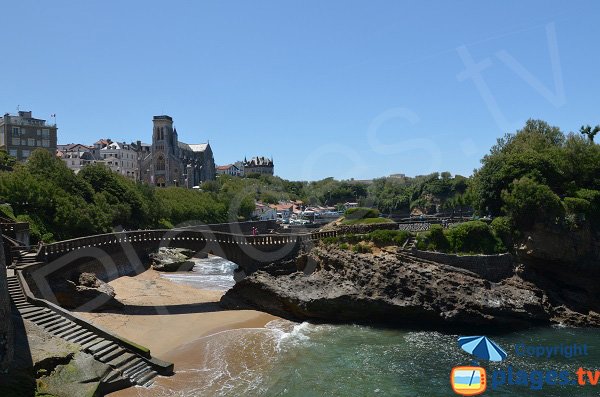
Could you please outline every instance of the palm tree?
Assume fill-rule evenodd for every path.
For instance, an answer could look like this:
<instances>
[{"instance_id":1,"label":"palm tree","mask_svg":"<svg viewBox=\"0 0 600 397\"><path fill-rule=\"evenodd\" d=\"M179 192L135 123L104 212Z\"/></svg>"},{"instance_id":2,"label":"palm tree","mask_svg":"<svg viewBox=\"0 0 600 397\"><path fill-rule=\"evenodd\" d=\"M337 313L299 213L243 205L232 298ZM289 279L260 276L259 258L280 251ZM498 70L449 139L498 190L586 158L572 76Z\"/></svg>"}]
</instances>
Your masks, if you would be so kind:
<instances>
[{"instance_id":1,"label":"palm tree","mask_svg":"<svg viewBox=\"0 0 600 397\"><path fill-rule=\"evenodd\" d=\"M594 142L594 138L597 133L600 132L600 125L598 125L593 128L589 125L585 126L580 127L580 133L587 136L591 144L592 143Z\"/></svg>"}]
</instances>

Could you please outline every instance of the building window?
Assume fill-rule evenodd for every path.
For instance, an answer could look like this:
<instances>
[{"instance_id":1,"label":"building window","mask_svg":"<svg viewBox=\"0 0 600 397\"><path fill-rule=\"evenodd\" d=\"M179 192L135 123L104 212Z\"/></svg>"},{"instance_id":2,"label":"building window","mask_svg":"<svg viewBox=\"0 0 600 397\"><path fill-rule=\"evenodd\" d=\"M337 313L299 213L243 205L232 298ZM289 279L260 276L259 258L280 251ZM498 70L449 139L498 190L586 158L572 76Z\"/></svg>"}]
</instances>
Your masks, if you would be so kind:
<instances>
[{"instance_id":1,"label":"building window","mask_svg":"<svg viewBox=\"0 0 600 397\"><path fill-rule=\"evenodd\" d=\"M19 136L19 127L12 127L12 135L13 137L18 136Z\"/></svg>"},{"instance_id":2,"label":"building window","mask_svg":"<svg viewBox=\"0 0 600 397\"><path fill-rule=\"evenodd\" d=\"M49 129L43 129L42 132L42 137L45 138L49 138Z\"/></svg>"},{"instance_id":3,"label":"building window","mask_svg":"<svg viewBox=\"0 0 600 397\"><path fill-rule=\"evenodd\" d=\"M33 138L29 138L28 141L28 146L35 146L35 139Z\"/></svg>"},{"instance_id":4,"label":"building window","mask_svg":"<svg viewBox=\"0 0 600 397\"><path fill-rule=\"evenodd\" d=\"M39 128L37 131L37 136L40 137L41 135L41 131Z\"/></svg>"},{"instance_id":5,"label":"building window","mask_svg":"<svg viewBox=\"0 0 600 397\"><path fill-rule=\"evenodd\" d=\"M10 149L9 152L10 156L17 157L17 149Z\"/></svg>"},{"instance_id":6,"label":"building window","mask_svg":"<svg viewBox=\"0 0 600 397\"><path fill-rule=\"evenodd\" d=\"M47 139L43 139L42 142L42 147L49 147L50 145L50 141Z\"/></svg>"},{"instance_id":7,"label":"building window","mask_svg":"<svg viewBox=\"0 0 600 397\"><path fill-rule=\"evenodd\" d=\"M156 163L156 170L159 171L164 171L166 167L165 164L165 160L163 156L159 156Z\"/></svg>"},{"instance_id":8,"label":"building window","mask_svg":"<svg viewBox=\"0 0 600 397\"><path fill-rule=\"evenodd\" d=\"M30 151L28 150L22 150L22 157L24 158L28 158L30 154Z\"/></svg>"},{"instance_id":9,"label":"building window","mask_svg":"<svg viewBox=\"0 0 600 397\"><path fill-rule=\"evenodd\" d=\"M12 143L12 145L16 146L20 145L20 142L21 144L20 138L15 138L13 137L11 141Z\"/></svg>"}]
</instances>

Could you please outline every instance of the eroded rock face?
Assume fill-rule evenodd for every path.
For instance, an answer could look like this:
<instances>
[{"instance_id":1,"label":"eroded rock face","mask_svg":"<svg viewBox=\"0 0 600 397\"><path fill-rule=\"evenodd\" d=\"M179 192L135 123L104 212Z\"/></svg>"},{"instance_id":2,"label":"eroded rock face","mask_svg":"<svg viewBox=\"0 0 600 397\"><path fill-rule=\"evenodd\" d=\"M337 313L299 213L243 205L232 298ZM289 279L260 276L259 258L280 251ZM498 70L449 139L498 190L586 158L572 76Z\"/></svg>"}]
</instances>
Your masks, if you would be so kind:
<instances>
[{"instance_id":1,"label":"eroded rock face","mask_svg":"<svg viewBox=\"0 0 600 397\"><path fill-rule=\"evenodd\" d=\"M103 309L120 307L121 305L115 298L116 295L113 287L98 278L92 273L82 273L74 280L59 279L51 283L54 294L58 303L62 306L69 309L75 309L80 308L84 310L94 311Z\"/></svg>"},{"instance_id":2,"label":"eroded rock face","mask_svg":"<svg viewBox=\"0 0 600 397\"><path fill-rule=\"evenodd\" d=\"M177 248L161 247L157 253L150 254L151 265L154 270L166 272L185 271L191 271L196 263L189 259L194 256L194 251L181 248Z\"/></svg>"},{"instance_id":3,"label":"eroded rock face","mask_svg":"<svg viewBox=\"0 0 600 397\"><path fill-rule=\"evenodd\" d=\"M568 232L539 224L535 224L531 231L526 232L523 240L517 247L517 254L526 262L544 262L559 263L565 265L578 265L584 263L597 263L600 259L600 248L598 239L588 228L584 228Z\"/></svg>"},{"instance_id":4,"label":"eroded rock face","mask_svg":"<svg viewBox=\"0 0 600 397\"><path fill-rule=\"evenodd\" d=\"M284 317L300 320L310 319L331 322L357 322L375 324L440 328L451 327L487 327L495 329L510 329L561 322L572 324L571 319L576 318L581 322L581 313L575 317L570 308L561 315L561 309L554 306L546 293L533 282L524 280L518 273L497 283L480 278L475 274L458 268L421 260L406 255L385 253L379 255L357 254L331 247L318 247L313 249L304 261L317 263L316 271L309 275L299 272L276 276L260 270L237 283L221 300L222 305L230 308L253 307ZM589 312L584 322L591 325L600 325L597 314Z\"/></svg>"}]
</instances>

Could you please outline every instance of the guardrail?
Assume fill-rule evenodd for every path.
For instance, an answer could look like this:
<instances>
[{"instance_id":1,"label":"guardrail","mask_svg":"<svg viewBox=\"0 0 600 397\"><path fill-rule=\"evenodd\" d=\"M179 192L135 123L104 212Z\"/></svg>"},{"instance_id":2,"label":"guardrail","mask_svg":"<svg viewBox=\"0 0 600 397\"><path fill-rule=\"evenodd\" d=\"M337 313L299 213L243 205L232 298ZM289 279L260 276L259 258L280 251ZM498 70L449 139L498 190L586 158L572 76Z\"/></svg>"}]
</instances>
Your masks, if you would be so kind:
<instances>
[{"instance_id":1,"label":"guardrail","mask_svg":"<svg viewBox=\"0 0 600 397\"><path fill-rule=\"evenodd\" d=\"M38 250L38 258L42 259L57 254L65 254L74 250L91 247L99 247L124 243L163 242L190 241L223 244L248 245L256 246L283 245L320 239L337 235L336 231L319 232L307 234L291 235L264 235L250 236L219 232L163 229L158 230L148 230L117 232L79 238L41 245Z\"/></svg>"}]
</instances>

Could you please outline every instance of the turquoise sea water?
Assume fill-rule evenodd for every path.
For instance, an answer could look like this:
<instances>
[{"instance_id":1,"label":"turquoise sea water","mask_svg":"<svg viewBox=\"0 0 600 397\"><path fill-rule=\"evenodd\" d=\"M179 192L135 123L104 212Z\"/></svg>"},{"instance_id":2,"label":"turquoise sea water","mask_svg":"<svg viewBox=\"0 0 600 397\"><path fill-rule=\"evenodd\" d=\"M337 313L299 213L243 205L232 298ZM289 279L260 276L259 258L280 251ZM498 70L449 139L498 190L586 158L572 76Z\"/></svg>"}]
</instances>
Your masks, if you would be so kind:
<instances>
[{"instance_id":1,"label":"turquoise sea water","mask_svg":"<svg viewBox=\"0 0 600 397\"><path fill-rule=\"evenodd\" d=\"M198 349L198 360L181 370L186 373L185 380L174 387L157 384L156 395L200 396L414 396L455 396L450 385L450 374L453 367L472 364L472 357L457 346L458 335L440 332L423 332L382 329L353 325L318 325L306 323L299 324L283 320L277 320L268 324L266 329L245 329L226 331L204 339L194 346ZM497 396L600 396L600 380L597 387L572 385L562 386L540 385L537 371L569 371L571 379L576 380L575 372L580 367L600 371L600 331L592 329L539 328L490 337L508 352L508 358L501 363L479 362L487 371L488 388L484 395ZM520 357L515 354L515 345L521 343L528 345L587 345L587 356L567 358L559 356L550 358ZM494 369L507 371L510 366L516 375L519 370L527 372L529 386L505 385L492 389L491 383ZM194 282L202 289L202 282L196 273ZM475 328L471 334L479 334Z\"/></svg>"}]
</instances>

